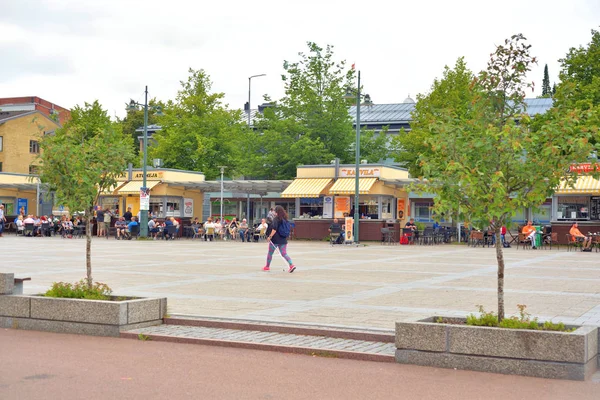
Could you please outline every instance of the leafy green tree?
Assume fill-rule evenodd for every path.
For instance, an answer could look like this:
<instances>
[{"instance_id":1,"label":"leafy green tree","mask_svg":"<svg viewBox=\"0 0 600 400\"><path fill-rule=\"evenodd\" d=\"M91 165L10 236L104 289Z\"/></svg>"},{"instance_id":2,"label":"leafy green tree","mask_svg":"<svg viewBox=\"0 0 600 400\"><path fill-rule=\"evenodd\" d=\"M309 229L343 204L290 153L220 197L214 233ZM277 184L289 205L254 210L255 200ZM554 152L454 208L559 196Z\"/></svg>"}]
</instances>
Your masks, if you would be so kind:
<instances>
[{"instance_id":1,"label":"leafy green tree","mask_svg":"<svg viewBox=\"0 0 600 400\"><path fill-rule=\"evenodd\" d=\"M208 179L216 179L220 174L220 166L227 166L230 173L235 174L240 172L241 156L239 146L245 130L244 125L241 121L241 112L228 110L222 103L224 93L211 93L212 84L209 75L203 70L196 70L190 69L187 81L182 81L180 90L175 100L167 103L163 111L165 115L160 117L161 131L155 133L153 137L156 141L156 145L149 148L150 158L159 158L163 159L165 167L204 172Z\"/></svg>"},{"instance_id":2,"label":"leafy green tree","mask_svg":"<svg viewBox=\"0 0 600 400\"><path fill-rule=\"evenodd\" d=\"M416 104L412 116L411 129L408 133L402 131L392 139L391 147L396 150L395 155L395 160L408 169L411 175L415 177L423 176L421 161L419 160L420 154L428 150L427 141L436 140L435 136L440 132L430 127L438 120L438 116L443 113L451 113L456 119L463 120L468 118L472 110L471 106L477 93L472 87L475 76L467 67L466 63L462 57L457 60L453 69L447 66L444 68L442 80L435 79L432 85L431 90L428 95L418 95Z\"/></svg>"},{"instance_id":3,"label":"leafy green tree","mask_svg":"<svg viewBox=\"0 0 600 400\"><path fill-rule=\"evenodd\" d=\"M369 163L376 163L383 162L391 156L391 137L387 134L388 128L384 127L380 132L376 132L373 130L361 130L360 145L360 158L365 160Z\"/></svg>"},{"instance_id":4,"label":"leafy green tree","mask_svg":"<svg viewBox=\"0 0 600 400\"><path fill-rule=\"evenodd\" d=\"M92 104L85 103L83 107L77 106L71 111L71 119L53 135L45 135L40 144L42 150L40 179L54 191L57 203L67 206L71 212L83 211L86 222L86 266L88 287L92 287L91 250L91 222L94 212L94 205L98 203L100 193L116 185L117 177L123 173L127 164L133 157L131 139L123 134L118 123L112 123L108 114L96 100Z\"/></svg>"},{"instance_id":5,"label":"leafy green tree","mask_svg":"<svg viewBox=\"0 0 600 400\"><path fill-rule=\"evenodd\" d=\"M543 98L552 97L552 90L550 84L548 68L548 67L547 63L544 68L544 74L542 84L542 96Z\"/></svg>"},{"instance_id":6,"label":"leafy green tree","mask_svg":"<svg viewBox=\"0 0 600 400\"><path fill-rule=\"evenodd\" d=\"M136 132L136 130L144 127L144 109L129 110L123 119L117 119L117 121L121 126L124 135L130 136L132 139L133 150L135 155L137 156L141 153L140 150L139 141L138 137L142 135L140 132ZM153 112L149 112L148 117L148 125L157 124L159 117ZM164 109L164 104L152 98L149 102L149 107L161 106Z\"/></svg>"},{"instance_id":7,"label":"leafy green tree","mask_svg":"<svg viewBox=\"0 0 600 400\"><path fill-rule=\"evenodd\" d=\"M242 169L246 177L257 179L293 179L296 175L296 165L307 165L320 164L335 157L327 150L318 137L314 139L307 135L303 135L301 126L291 119L280 119L276 114L275 109L265 109L263 117L258 119L255 124L255 129L249 130L244 136L241 142L240 148L243 154Z\"/></svg>"},{"instance_id":8,"label":"leafy green tree","mask_svg":"<svg viewBox=\"0 0 600 400\"><path fill-rule=\"evenodd\" d=\"M448 101L439 106L427 97L419 100L430 103L418 105L422 109L430 105L428 113L415 113L417 126L427 124L431 133L424 138L424 146L419 150L417 162L427 183L422 189L436 194L434 214L490 225L495 233L498 270L498 316L501 321L504 317L504 261L499 228L509 224L515 210L522 207L539 207L559 184L570 164L586 157L591 149L590 142L591 132L580 127L578 114L552 109L553 118L546 120L540 130L530 130L531 121L525 112L524 94L533 86L525 78L535 58L530 55L530 46L521 34L509 38L493 52L485 70L469 83L467 91L457 91L453 102ZM441 81L433 84L439 86L446 84Z\"/></svg>"},{"instance_id":9,"label":"leafy green tree","mask_svg":"<svg viewBox=\"0 0 600 400\"><path fill-rule=\"evenodd\" d=\"M592 41L585 47L571 48L565 57L560 60L561 70L559 74L560 82L556 88L555 101L555 106L563 110L580 110L581 124L592 130L596 130L600 123L600 32L592 30ZM600 138L597 133L591 139L593 143L600 143Z\"/></svg>"}]
</instances>

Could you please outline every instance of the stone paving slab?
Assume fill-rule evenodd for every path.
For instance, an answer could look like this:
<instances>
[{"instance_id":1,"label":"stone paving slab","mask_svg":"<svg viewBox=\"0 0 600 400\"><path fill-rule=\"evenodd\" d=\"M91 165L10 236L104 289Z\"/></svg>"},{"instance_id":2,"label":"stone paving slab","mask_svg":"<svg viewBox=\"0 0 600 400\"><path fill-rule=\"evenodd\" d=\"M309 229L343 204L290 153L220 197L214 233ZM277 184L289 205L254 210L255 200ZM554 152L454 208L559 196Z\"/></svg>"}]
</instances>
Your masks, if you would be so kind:
<instances>
[{"instance_id":1,"label":"stone paving slab","mask_svg":"<svg viewBox=\"0 0 600 400\"><path fill-rule=\"evenodd\" d=\"M292 241L287 250L298 267L292 275L282 271L284 264L280 257L274 257L271 273L262 272L267 250L266 243L202 242L197 240L155 241L117 241L102 239L92 240L93 278L112 287L116 294L146 297L168 297L170 314L230 318L287 323L319 324L325 326L364 329L376 328L392 330L396 321L411 321L436 315L463 316L476 311L479 303L489 310L496 309L496 257L494 248L471 248L461 245L411 246L383 246L375 242L359 247L330 246L323 242ZM516 304L526 304L528 312L542 320L550 319L567 323L600 325L600 253L568 252L564 250L527 250L505 249L506 271L506 313L517 313ZM0 241L3 250L0 272L14 272L16 277L31 276L33 281L24 284L25 294L43 293L54 281L75 281L85 277L85 240L53 238L25 238L5 235Z\"/></svg>"},{"instance_id":2,"label":"stone paving slab","mask_svg":"<svg viewBox=\"0 0 600 400\"><path fill-rule=\"evenodd\" d=\"M121 336L128 338L138 338L141 334L152 340L157 340L184 341L188 343L194 343L194 338L198 344L211 344L225 346L242 345L246 348L253 348L266 350L287 351L281 346L288 346L289 351L310 353L311 350L321 353L328 352L332 355L344 358L365 359L393 362L396 348L395 343L389 343L350 339L283 333L190 326L172 325L162 325L131 330L122 332ZM377 358L372 356L381 356Z\"/></svg>"}]
</instances>

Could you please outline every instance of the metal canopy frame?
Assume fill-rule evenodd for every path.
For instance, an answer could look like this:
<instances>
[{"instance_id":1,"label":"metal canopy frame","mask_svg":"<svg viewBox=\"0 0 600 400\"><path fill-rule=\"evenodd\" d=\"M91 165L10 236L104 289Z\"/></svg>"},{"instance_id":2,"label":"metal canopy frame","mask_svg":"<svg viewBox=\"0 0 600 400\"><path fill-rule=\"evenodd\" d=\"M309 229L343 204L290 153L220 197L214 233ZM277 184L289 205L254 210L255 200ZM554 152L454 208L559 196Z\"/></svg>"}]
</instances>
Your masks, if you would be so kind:
<instances>
[{"instance_id":1,"label":"metal canopy frame","mask_svg":"<svg viewBox=\"0 0 600 400\"><path fill-rule=\"evenodd\" d=\"M229 192L233 192L259 195L263 196L270 192L281 192L291 184L292 180L231 180L229 181L223 181L223 190ZM190 182L180 181L163 181L162 183L167 184L170 186L182 186L185 190L196 189L205 192L221 192L221 180L216 181Z\"/></svg>"}]
</instances>

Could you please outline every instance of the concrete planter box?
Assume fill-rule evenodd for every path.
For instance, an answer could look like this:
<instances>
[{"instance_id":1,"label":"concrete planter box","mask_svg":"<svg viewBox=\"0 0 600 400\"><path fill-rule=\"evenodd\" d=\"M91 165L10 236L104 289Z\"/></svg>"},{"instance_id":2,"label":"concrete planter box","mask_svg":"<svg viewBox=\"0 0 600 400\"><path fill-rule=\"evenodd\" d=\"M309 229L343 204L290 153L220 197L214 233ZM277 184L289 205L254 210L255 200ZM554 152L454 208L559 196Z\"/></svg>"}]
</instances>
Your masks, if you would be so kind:
<instances>
[{"instance_id":1,"label":"concrete planter box","mask_svg":"<svg viewBox=\"0 0 600 400\"><path fill-rule=\"evenodd\" d=\"M167 298L141 298L118 301L109 301L53 298L40 296L2 295L0 299L0 327L92 335L97 336L119 336L120 331L134 328L161 324L166 312Z\"/></svg>"},{"instance_id":2,"label":"concrete planter box","mask_svg":"<svg viewBox=\"0 0 600 400\"><path fill-rule=\"evenodd\" d=\"M597 327L583 326L571 332L536 331L435 323L438 317L434 317L416 322L396 322L396 362L408 364L531 376L557 379L586 380L599 368L598 351L599 333Z\"/></svg>"}]
</instances>

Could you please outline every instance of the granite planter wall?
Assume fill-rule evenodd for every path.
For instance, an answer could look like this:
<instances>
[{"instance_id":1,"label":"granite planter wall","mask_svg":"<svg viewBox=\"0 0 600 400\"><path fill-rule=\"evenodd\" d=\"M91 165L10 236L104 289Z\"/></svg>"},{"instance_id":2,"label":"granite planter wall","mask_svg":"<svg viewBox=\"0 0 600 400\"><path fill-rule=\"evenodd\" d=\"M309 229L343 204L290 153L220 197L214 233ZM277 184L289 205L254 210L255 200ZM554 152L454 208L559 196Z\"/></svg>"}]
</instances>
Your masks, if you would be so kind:
<instances>
[{"instance_id":1,"label":"granite planter wall","mask_svg":"<svg viewBox=\"0 0 600 400\"><path fill-rule=\"evenodd\" d=\"M56 298L37 296L11 295L0 295L0 328L10 328L103 336L119 336L119 331L141 327L161 324L166 313L167 303L167 298L142 298L119 301L108 301Z\"/></svg>"},{"instance_id":2,"label":"granite planter wall","mask_svg":"<svg viewBox=\"0 0 600 400\"><path fill-rule=\"evenodd\" d=\"M557 379L586 380L598 369L598 347L599 336L598 327L582 326L571 332L536 331L435 323L437 316L416 322L396 322L396 361L400 363L449 368L531 376Z\"/></svg>"}]
</instances>

